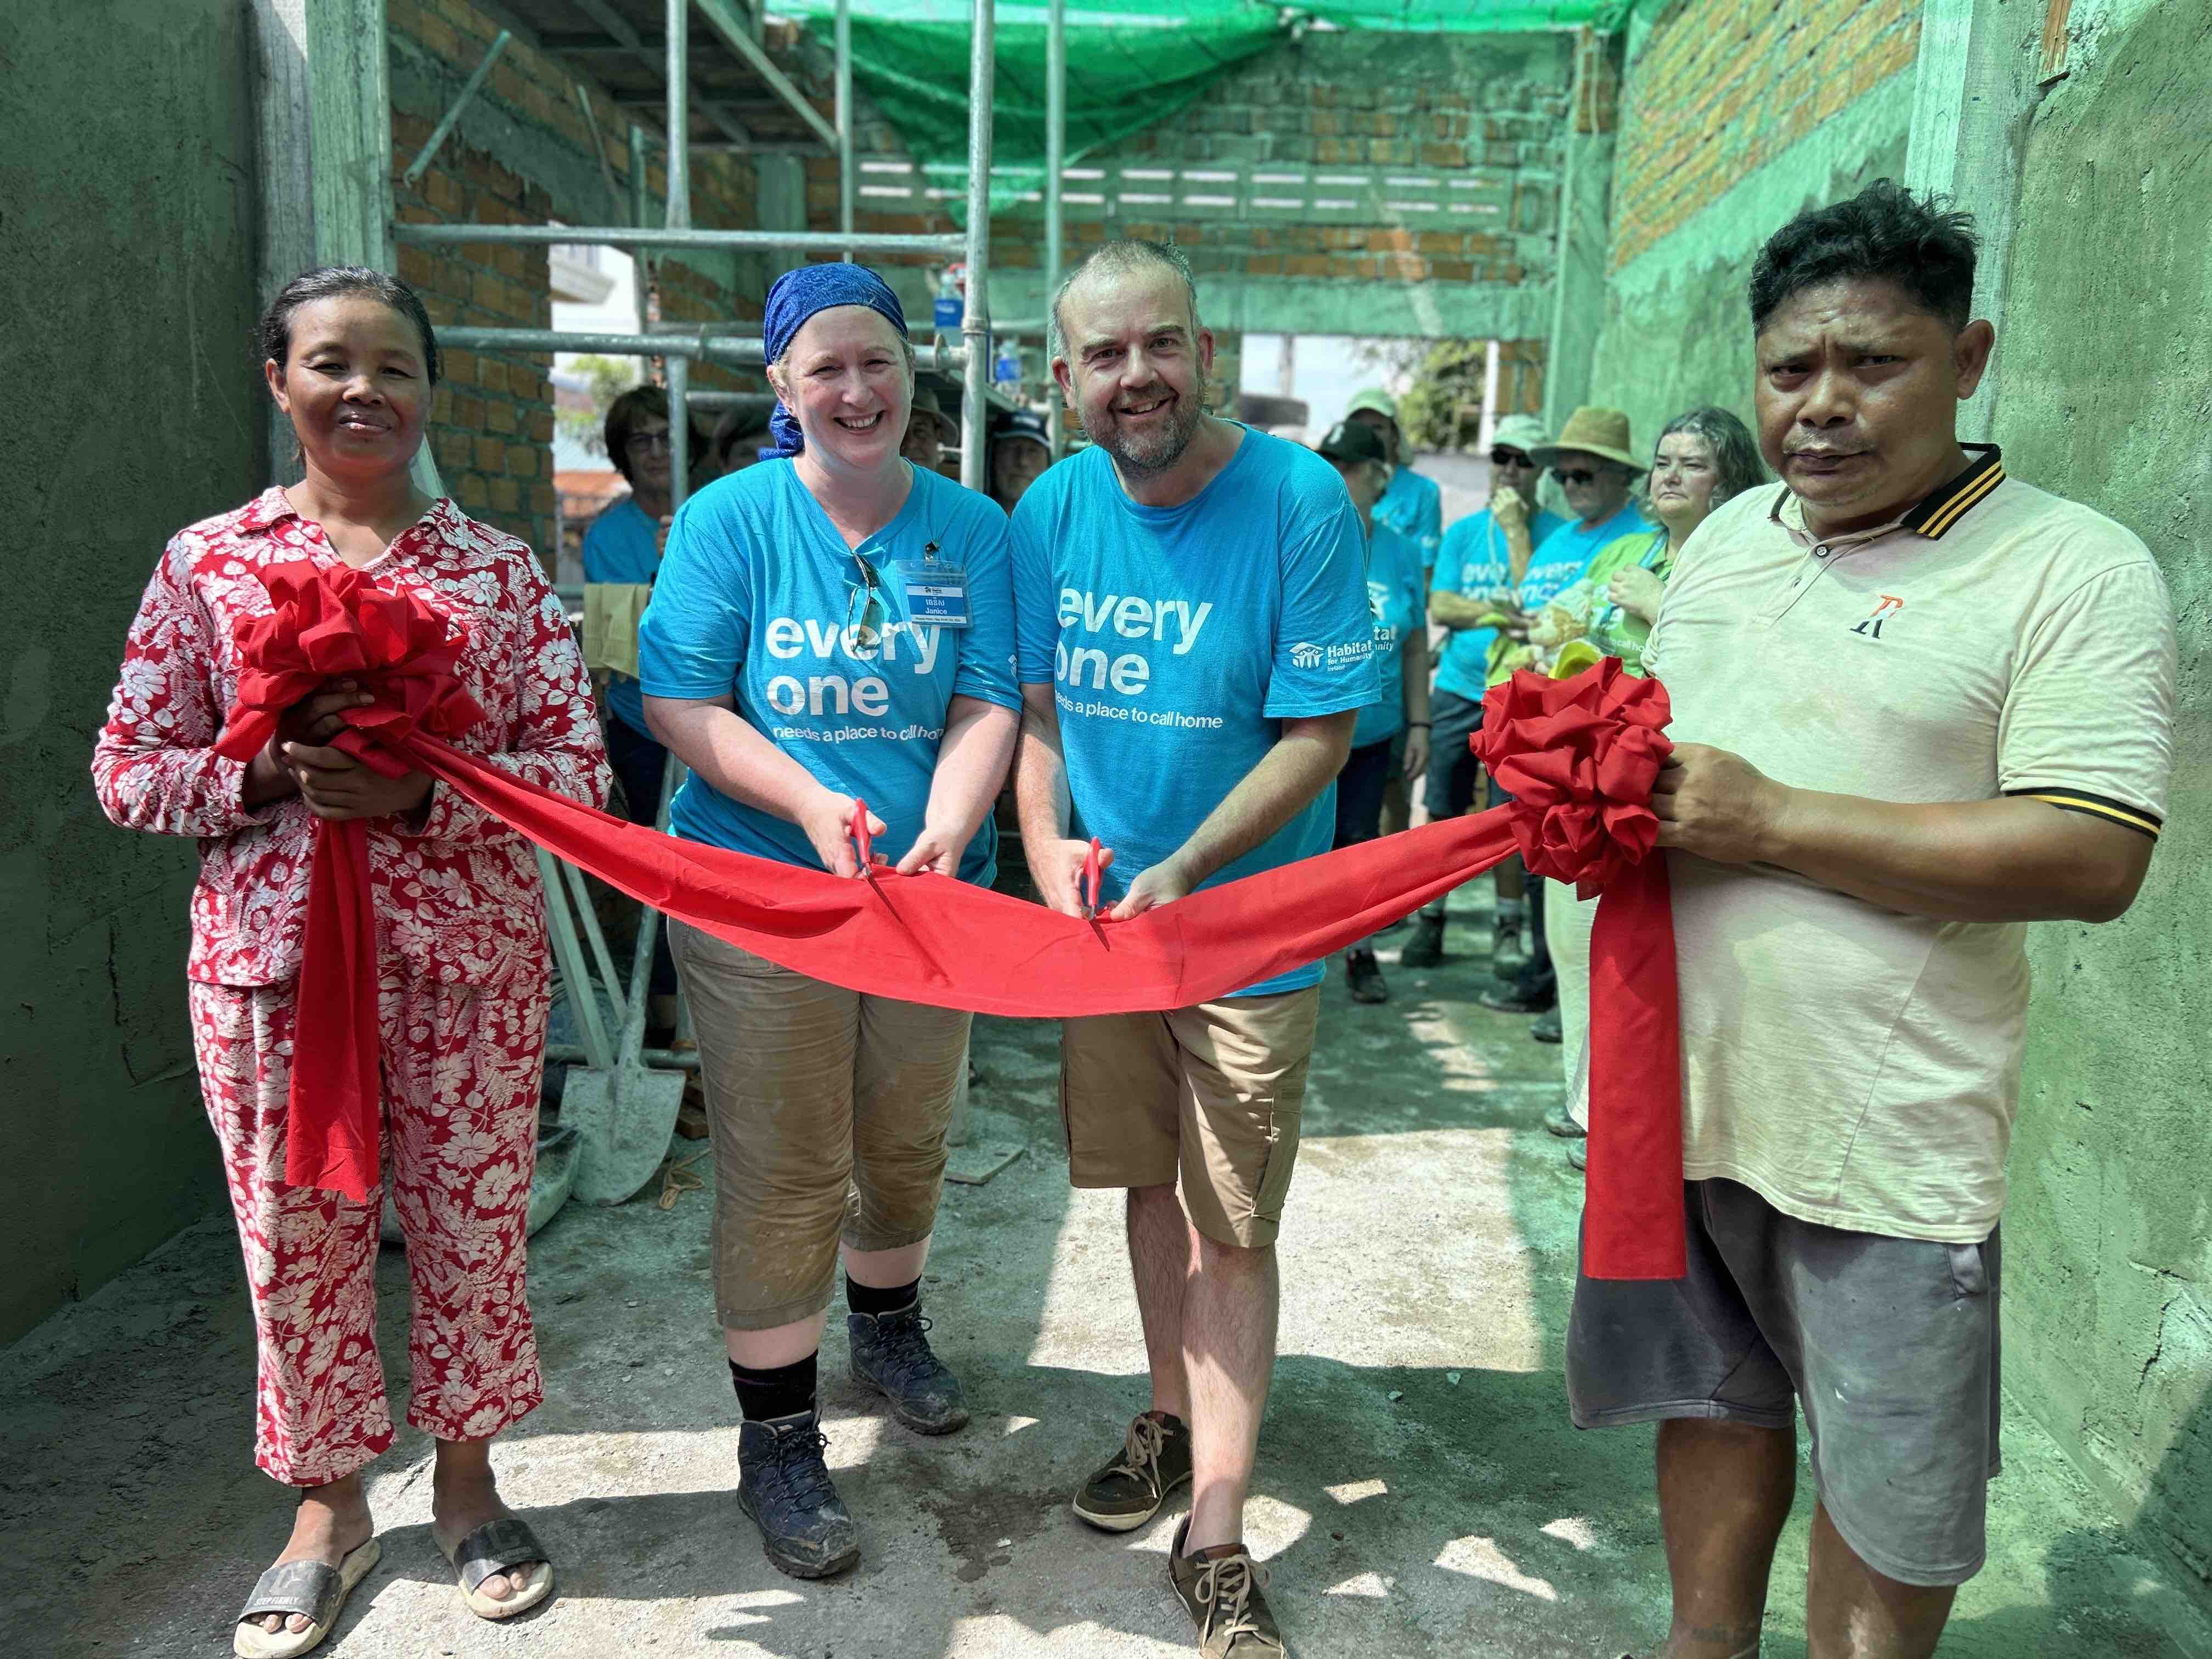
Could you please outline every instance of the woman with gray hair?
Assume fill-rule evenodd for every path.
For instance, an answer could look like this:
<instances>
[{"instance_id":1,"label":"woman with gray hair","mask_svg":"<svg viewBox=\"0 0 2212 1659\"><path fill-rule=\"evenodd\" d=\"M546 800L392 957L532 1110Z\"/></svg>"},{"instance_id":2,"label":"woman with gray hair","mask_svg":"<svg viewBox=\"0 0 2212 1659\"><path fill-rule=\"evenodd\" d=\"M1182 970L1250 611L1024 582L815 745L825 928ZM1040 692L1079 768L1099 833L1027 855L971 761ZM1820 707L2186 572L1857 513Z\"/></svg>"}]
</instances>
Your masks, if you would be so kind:
<instances>
[{"instance_id":1,"label":"woman with gray hair","mask_svg":"<svg viewBox=\"0 0 2212 1659\"><path fill-rule=\"evenodd\" d=\"M1691 532L1726 501L1765 480L1755 441L1740 419L1710 404L1688 410L1668 422L1657 441L1648 480L1649 512L1662 528L1638 531L1599 548L1581 577L1540 611L1529 629L1529 641L1547 662L1557 661L1559 648L1571 640L1583 640L1600 655L1618 656L1630 673L1642 673L1642 652L1674 562Z\"/></svg>"},{"instance_id":2,"label":"woman with gray hair","mask_svg":"<svg viewBox=\"0 0 2212 1659\"><path fill-rule=\"evenodd\" d=\"M1766 481L1755 441L1741 420L1717 406L1700 406L1669 420L1657 440L1649 478L1650 511L1662 528L1619 538L1597 551L1583 577L1537 617L1530 639L1540 646L1550 627L1572 628L1601 654L1619 656L1630 673L1643 672L1642 653L1674 567L1692 532L1726 501ZM1587 1126L1586 1088L1579 1085L1581 1042L1588 1023L1589 945L1595 902L1580 902L1572 887L1561 886L1547 895L1547 938L1559 986L1556 1009L1532 1026L1532 1036L1562 1043L1569 1103L1546 1117L1546 1128L1570 1139L1569 1162L1582 1168Z\"/></svg>"}]
</instances>

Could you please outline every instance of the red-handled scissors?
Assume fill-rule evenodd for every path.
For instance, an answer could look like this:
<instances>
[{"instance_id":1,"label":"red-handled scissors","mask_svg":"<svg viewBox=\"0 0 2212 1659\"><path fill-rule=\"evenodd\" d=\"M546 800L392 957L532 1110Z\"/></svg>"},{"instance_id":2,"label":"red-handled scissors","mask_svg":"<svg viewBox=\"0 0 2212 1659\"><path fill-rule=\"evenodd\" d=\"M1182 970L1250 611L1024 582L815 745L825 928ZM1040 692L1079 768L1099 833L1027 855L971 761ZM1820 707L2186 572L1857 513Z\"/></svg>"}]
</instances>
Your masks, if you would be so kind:
<instances>
[{"instance_id":1,"label":"red-handled scissors","mask_svg":"<svg viewBox=\"0 0 2212 1659\"><path fill-rule=\"evenodd\" d=\"M1085 919L1096 919L1098 910L1103 868L1102 858L1103 849L1099 839L1093 836L1085 854L1083 873L1083 887Z\"/></svg>"},{"instance_id":2,"label":"red-handled scissors","mask_svg":"<svg viewBox=\"0 0 2212 1659\"><path fill-rule=\"evenodd\" d=\"M880 862L872 853L872 839L869 826L869 811L865 801L856 799L848 834L857 848L860 874L872 882L874 866Z\"/></svg>"}]
</instances>

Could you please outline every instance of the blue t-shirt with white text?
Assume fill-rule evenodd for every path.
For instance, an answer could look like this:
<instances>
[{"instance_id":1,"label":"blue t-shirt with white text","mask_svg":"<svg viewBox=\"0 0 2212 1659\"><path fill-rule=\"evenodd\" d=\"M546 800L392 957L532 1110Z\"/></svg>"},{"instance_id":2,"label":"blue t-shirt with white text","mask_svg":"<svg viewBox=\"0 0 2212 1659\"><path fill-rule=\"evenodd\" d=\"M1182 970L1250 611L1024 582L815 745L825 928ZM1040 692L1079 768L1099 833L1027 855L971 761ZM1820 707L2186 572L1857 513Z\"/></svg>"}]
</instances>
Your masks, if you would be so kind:
<instances>
[{"instance_id":1,"label":"blue t-shirt with white text","mask_svg":"<svg viewBox=\"0 0 2212 1659\"><path fill-rule=\"evenodd\" d=\"M1247 428L1228 463L1194 499L1176 507L1147 507L1129 499L1103 449L1085 450L1044 472L1016 507L1012 534L1021 683L1053 685L1077 835L1097 836L1118 855L1103 879L1102 897L1118 901L1139 873L1171 855L1279 739L1282 720L1358 710L1379 696L1359 520L1334 467L1310 450ZM1200 884L1212 886L1328 851L1334 835L1333 784L1267 840ZM1237 992L1247 996L1300 988L1319 982L1315 963Z\"/></svg>"},{"instance_id":2,"label":"blue t-shirt with white text","mask_svg":"<svg viewBox=\"0 0 2212 1659\"><path fill-rule=\"evenodd\" d=\"M585 581L595 584L650 584L655 580L661 556L656 543L659 526L630 497L626 495L604 509L585 532L581 551ZM606 708L637 733L651 737L644 715L641 690L636 678L620 673L611 675L605 700Z\"/></svg>"},{"instance_id":3,"label":"blue t-shirt with white text","mask_svg":"<svg viewBox=\"0 0 2212 1659\"><path fill-rule=\"evenodd\" d=\"M1424 572L1433 568L1438 557L1442 535L1441 487L1437 481L1403 465L1395 467L1387 487L1371 512L1376 525L1389 527L1409 540L1417 550Z\"/></svg>"},{"instance_id":4,"label":"blue t-shirt with white text","mask_svg":"<svg viewBox=\"0 0 2212 1659\"><path fill-rule=\"evenodd\" d=\"M1406 640L1424 629L1425 611L1425 574L1419 546L1378 520L1367 545L1366 575L1381 700L1360 709L1352 741L1353 748L1364 748L1395 737L1405 726L1402 649Z\"/></svg>"},{"instance_id":5,"label":"blue t-shirt with white text","mask_svg":"<svg viewBox=\"0 0 2212 1659\"><path fill-rule=\"evenodd\" d=\"M851 550L786 459L727 475L692 496L675 517L659 580L640 629L640 671L646 695L696 701L734 696L737 714L830 789L859 798L888 826L874 848L896 862L921 830L949 704L955 695L1018 708L1006 514L994 501L933 472L914 468L908 500L890 523ZM823 867L797 824L724 796L695 773L671 805L672 834L804 867ZM915 623L906 594L907 563L924 571L931 562L964 571L970 625L962 628ZM996 830L988 816L962 859L961 879L988 885L995 872ZM871 619L861 556L878 572L878 613Z\"/></svg>"},{"instance_id":6,"label":"blue t-shirt with white text","mask_svg":"<svg viewBox=\"0 0 2212 1659\"><path fill-rule=\"evenodd\" d=\"M1505 535L1487 508L1456 520L1444 534L1431 585L1432 589L1480 600L1499 597L1511 588L1510 552ZM1451 629L1446 641L1435 681L1436 690L1477 702L1485 695L1487 662L1496 637L1495 629ZM1529 526L1532 554L1551 533L1568 522L1557 514L1540 508Z\"/></svg>"}]
</instances>

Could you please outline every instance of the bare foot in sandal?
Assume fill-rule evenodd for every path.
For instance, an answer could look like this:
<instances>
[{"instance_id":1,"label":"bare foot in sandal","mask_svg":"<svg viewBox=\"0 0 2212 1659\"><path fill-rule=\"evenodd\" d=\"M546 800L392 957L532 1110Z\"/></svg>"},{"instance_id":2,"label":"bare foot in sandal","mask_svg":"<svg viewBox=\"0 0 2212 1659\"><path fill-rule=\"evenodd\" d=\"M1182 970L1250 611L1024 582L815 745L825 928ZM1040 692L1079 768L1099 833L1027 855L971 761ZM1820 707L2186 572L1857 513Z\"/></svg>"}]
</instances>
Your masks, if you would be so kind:
<instances>
[{"instance_id":1,"label":"bare foot in sandal","mask_svg":"<svg viewBox=\"0 0 2212 1659\"><path fill-rule=\"evenodd\" d=\"M434 1540L449 1560L461 1544L486 1522L514 1517L514 1512L499 1497L489 1458L490 1441L459 1442L439 1441L434 1479ZM544 1564L533 1561L515 1564L506 1571L489 1574L474 1589L476 1595L504 1604L529 1591Z\"/></svg>"},{"instance_id":2,"label":"bare foot in sandal","mask_svg":"<svg viewBox=\"0 0 2212 1659\"><path fill-rule=\"evenodd\" d=\"M298 1561L315 1561L335 1569L340 1567L347 1556L374 1537L374 1523L358 1472L334 1482L302 1490L290 1539L272 1565ZM306 1632L313 1621L304 1614L270 1613L251 1620L271 1636Z\"/></svg>"}]
</instances>

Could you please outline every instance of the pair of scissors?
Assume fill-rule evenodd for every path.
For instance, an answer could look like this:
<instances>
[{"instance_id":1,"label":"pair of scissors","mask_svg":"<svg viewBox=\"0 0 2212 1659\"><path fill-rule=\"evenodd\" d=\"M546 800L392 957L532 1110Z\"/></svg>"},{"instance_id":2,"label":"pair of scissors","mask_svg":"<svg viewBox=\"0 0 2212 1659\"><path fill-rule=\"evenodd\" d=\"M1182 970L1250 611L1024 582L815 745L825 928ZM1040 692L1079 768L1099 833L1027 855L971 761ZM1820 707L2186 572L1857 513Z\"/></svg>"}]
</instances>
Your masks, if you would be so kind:
<instances>
[{"instance_id":1,"label":"pair of scissors","mask_svg":"<svg viewBox=\"0 0 2212 1659\"><path fill-rule=\"evenodd\" d=\"M1101 882L1103 875L1102 844L1097 836L1090 839L1085 859L1082 879L1085 920L1097 920Z\"/></svg>"},{"instance_id":2,"label":"pair of scissors","mask_svg":"<svg viewBox=\"0 0 2212 1659\"><path fill-rule=\"evenodd\" d=\"M865 801L856 799L848 833L857 849L860 874L872 884L875 879L875 868L889 863L872 853L872 839L869 826L869 811Z\"/></svg>"}]
</instances>

